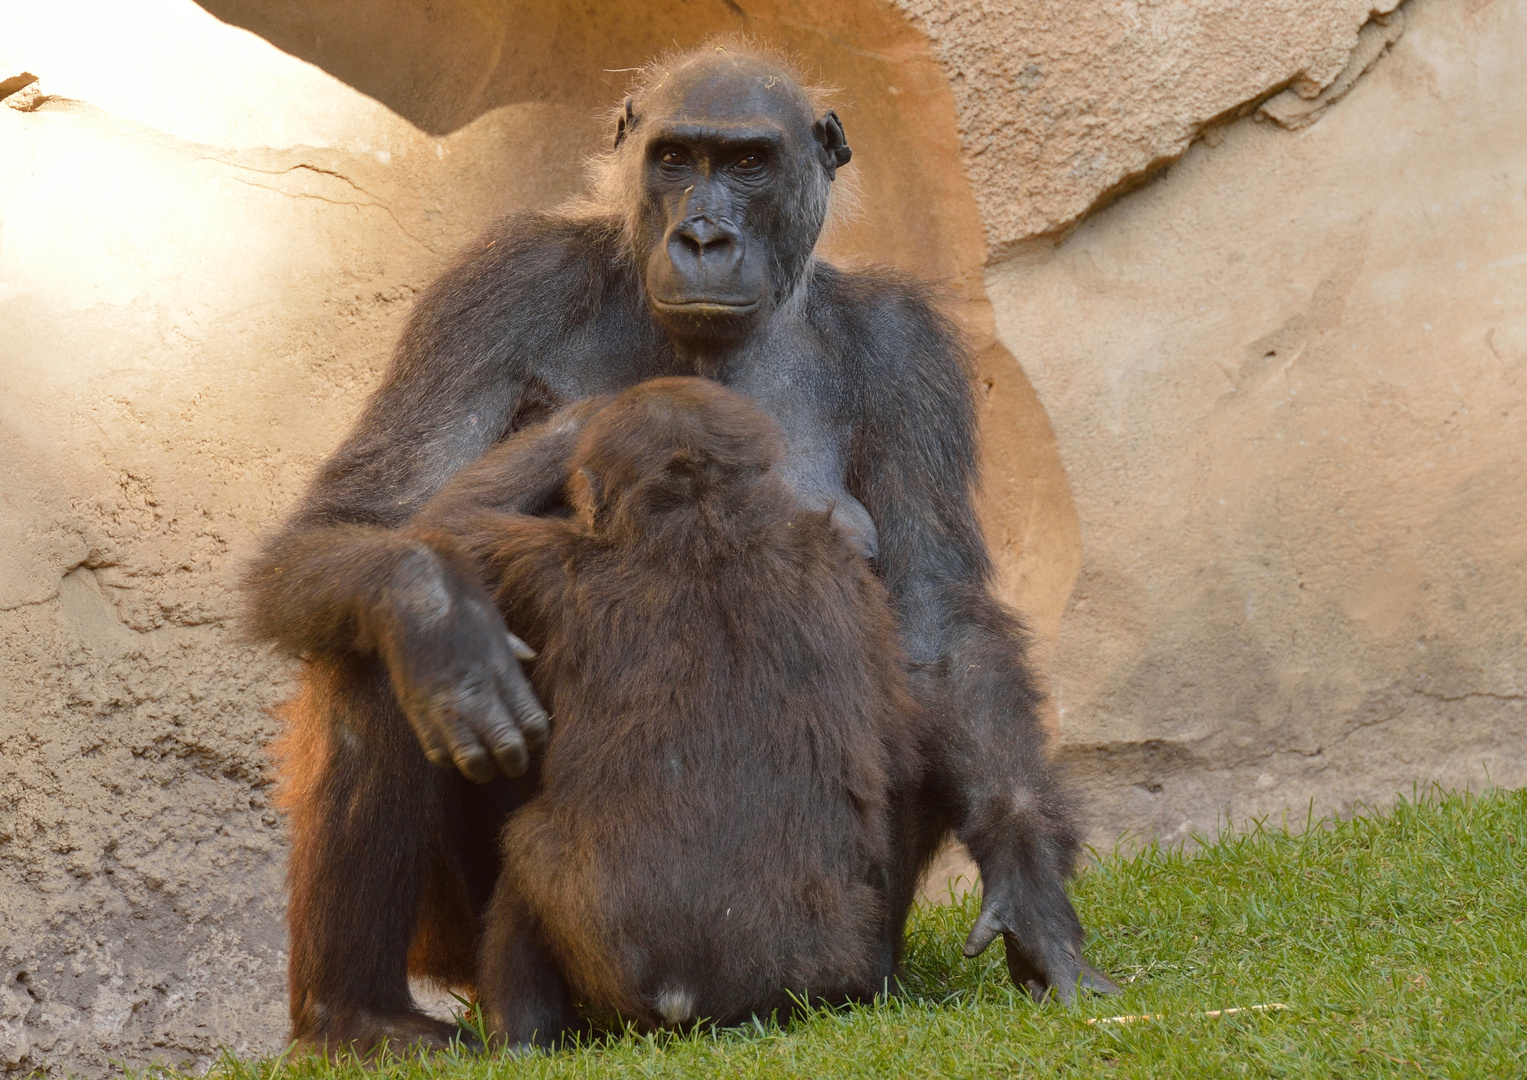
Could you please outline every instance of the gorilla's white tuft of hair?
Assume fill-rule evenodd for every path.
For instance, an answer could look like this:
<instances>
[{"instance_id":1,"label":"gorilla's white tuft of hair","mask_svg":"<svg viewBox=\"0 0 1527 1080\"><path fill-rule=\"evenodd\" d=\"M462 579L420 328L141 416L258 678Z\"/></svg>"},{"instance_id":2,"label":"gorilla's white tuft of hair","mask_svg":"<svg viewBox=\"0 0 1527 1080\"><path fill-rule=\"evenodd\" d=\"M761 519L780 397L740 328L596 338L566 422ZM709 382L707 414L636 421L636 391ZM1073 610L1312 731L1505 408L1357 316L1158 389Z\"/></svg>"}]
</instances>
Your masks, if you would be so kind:
<instances>
[{"instance_id":1,"label":"gorilla's white tuft of hair","mask_svg":"<svg viewBox=\"0 0 1527 1080\"><path fill-rule=\"evenodd\" d=\"M695 1001L693 993L683 989L667 988L660 992L655 999L654 1010L669 1024L678 1025L695 1018Z\"/></svg>"}]
</instances>

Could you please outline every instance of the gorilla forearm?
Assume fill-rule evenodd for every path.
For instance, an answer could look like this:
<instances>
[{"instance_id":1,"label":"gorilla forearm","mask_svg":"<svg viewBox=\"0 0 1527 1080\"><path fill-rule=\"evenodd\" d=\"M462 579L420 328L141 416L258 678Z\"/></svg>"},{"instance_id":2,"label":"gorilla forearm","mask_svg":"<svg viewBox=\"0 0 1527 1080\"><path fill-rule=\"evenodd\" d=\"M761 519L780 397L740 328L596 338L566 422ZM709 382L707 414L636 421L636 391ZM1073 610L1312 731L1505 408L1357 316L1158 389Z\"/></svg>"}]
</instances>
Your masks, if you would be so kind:
<instances>
[{"instance_id":1,"label":"gorilla forearm","mask_svg":"<svg viewBox=\"0 0 1527 1080\"><path fill-rule=\"evenodd\" d=\"M413 526L446 531L464 540L475 556L486 535L475 527L477 520L487 514L537 515L556 501L569 478L569 463L584 421L606 399L590 398L562 410L549 420L516 433L455 474L412 518Z\"/></svg>"},{"instance_id":2,"label":"gorilla forearm","mask_svg":"<svg viewBox=\"0 0 1527 1080\"><path fill-rule=\"evenodd\" d=\"M1019 618L989 594L987 562L973 554L961 558L960 549L972 550L980 536L951 526L964 515L945 516L944 528L894 521L889 529L882 523L882 536L927 538L941 536L942 544L892 546L888 572L911 659L920 667L919 689L937 716L925 762L931 781L956 832L985 871L1007 843L1023 830L1037 828L1053 838L1058 881L1068 874L1077 849L1070 804L1055 773L1040 712L1043 700L1026 656L1027 634ZM908 498L900 507L902 515L914 514L918 501ZM1022 829L1006 808L1025 807ZM895 572L897 552L910 564Z\"/></svg>"},{"instance_id":3,"label":"gorilla forearm","mask_svg":"<svg viewBox=\"0 0 1527 1080\"><path fill-rule=\"evenodd\" d=\"M420 541L391 529L363 524L341 524L287 530L268 544L245 580L251 600L251 632L291 655L332 654L375 649L364 630L369 616L382 603L387 584L401 564L420 555Z\"/></svg>"},{"instance_id":4,"label":"gorilla forearm","mask_svg":"<svg viewBox=\"0 0 1527 1080\"><path fill-rule=\"evenodd\" d=\"M906 287L865 319L876 355L891 358L881 380L865 389L865 418L851 480L880 531L880 568L895 601L920 697L931 714L923 761L935 804L924 809L945 818L976 859L983 877L983 910L966 948L977 953L1000 933L1007 939L1010 974L1037 994L1054 991L1069 1000L1079 981L1107 990L1107 980L1086 967L1081 955L1081 928L1064 890L1080 847L1074 809L1050 759L1047 733L1038 712L1043 700L1025 656L1026 634L1019 619L991 595L993 571L972 504L977 470L975 415L961 341L920 292Z\"/></svg>"},{"instance_id":5,"label":"gorilla forearm","mask_svg":"<svg viewBox=\"0 0 1527 1080\"><path fill-rule=\"evenodd\" d=\"M1048 735L1039 713L1043 700L1025 656L1026 633L1018 619L979 585L946 585L923 591L912 612L902 603L903 622L922 628L919 633L927 658L919 662L916 688L935 716L924 758L929 781L954 830L985 871L1001 859L1004 847L1023 831L1038 829L1051 839L1058 879L1068 875L1079 847L1073 824L1073 806L1051 760Z\"/></svg>"},{"instance_id":6,"label":"gorilla forearm","mask_svg":"<svg viewBox=\"0 0 1527 1080\"><path fill-rule=\"evenodd\" d=\"M931 749L934 771L942 776L959 837L983 867L1001 861L1008 840L1019 833L1038 833L1048 838L1059 878L1069 874L1079 847L1071 801L1056 775L1039 710L1043 700L1024 655L1025 632L1016 618L982 590L971 589L957 604L939 690L957 718L945 727L943 744Z\"/></svg>"}]
</instances>

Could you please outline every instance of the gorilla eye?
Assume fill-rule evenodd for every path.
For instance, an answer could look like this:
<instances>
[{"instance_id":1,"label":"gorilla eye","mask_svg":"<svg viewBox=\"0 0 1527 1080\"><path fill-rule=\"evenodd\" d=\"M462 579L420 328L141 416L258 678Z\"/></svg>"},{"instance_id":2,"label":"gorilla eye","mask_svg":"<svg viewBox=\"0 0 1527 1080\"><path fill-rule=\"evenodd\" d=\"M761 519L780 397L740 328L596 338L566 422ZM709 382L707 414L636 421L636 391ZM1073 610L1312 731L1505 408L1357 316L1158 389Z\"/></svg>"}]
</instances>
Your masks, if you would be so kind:
<instances>
[{"instance_id":1,"label":"gorilla eye","mask_svg":"<svg viewBox=\"0 0 1527 1080\"><path fill-rule=\"evenodd\" d=\"M661 151L658 159L663 165L671 167L680 167L689 164L688 155L681 149L674 147L670 147Z\"/></svg>"},{"instance_id":2,"label":"gorilla eye","mask_svg":"<svg viewBox=\"0 0 1527 1080\"><path fill-rule=\"evenodd\" d=\"M760 153L750 152L740 157L734 164L735 168L745 171L754 171L763 167L764 159Z\"/></svg>"}]
</instances>

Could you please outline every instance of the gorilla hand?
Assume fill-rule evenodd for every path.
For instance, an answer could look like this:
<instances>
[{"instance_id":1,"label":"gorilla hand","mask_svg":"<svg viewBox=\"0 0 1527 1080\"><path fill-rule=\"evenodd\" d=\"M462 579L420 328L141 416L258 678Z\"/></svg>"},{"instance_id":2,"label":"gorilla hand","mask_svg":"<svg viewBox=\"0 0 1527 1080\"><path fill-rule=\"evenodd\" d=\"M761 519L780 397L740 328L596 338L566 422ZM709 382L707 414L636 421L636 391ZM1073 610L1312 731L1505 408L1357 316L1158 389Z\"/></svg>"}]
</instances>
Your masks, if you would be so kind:
<instances>
[{"instance_id":1,"label":"gorilla hand","mask_svg":"<svg viewBox=\"0 0 1527 1080\"><path fill-rule=\"evenodd\" d=\"M981 954L1000 933L1004 940L1009 973L1016 985L1026 989L1036 1001L1044 1001L1053 993L1063 1004L1073 1003L1078 987L1099 994L1119 994L1120 988L1083 958L1081 946L1083 932L1079 921L1055 874L1042 879L1011 870L991 873L982 866L982 909L962 951L968 958Z\"/></svg>"},{"instance_id":2,"label":"gorilla hand","mask_svg":"<svg viewBox=\"0 0 1527 1080\"><path fill-rule=\"evenodd\" d=\"M506 628L501 616L480 587L425 544L419 543L397 561L383 590L372 635L390 673L395 693L429 760L440 766L454 766L470 779L481 784L493 779L496 769L513 778L528 768L530 748L545 741L549 722L518 662L535 654Z\"/></svg>"}]
</instances>

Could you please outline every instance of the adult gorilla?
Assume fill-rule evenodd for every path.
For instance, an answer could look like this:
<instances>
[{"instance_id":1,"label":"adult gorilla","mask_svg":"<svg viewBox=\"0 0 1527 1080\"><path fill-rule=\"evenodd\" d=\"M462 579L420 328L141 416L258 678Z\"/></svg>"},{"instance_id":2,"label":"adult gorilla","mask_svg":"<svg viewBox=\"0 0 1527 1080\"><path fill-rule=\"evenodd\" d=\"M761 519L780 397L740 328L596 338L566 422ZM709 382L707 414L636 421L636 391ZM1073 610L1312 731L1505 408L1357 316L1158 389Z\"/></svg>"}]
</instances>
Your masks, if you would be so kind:
<instances>
[{"instance_id":1,"label":"adult gorilla","mask_svg":"<svg viewBox=\"0 0 1527 1080\"><path fill-rule=\"evenodd\" d=\"M286 743L287 801L293 812L290 986L294 1036L310 1043L444 1042L455 1030L417 1011L407 974L473 987L480 916L498 872L495 837L505 815L525 798L530 750L544 738L548 722L517 663L517 646L469 565L420 510L448 478L500 442L516 464L491 500L508 510L548 513L562 486L581 414L516 435L564 406L660 375L705 375L747 393L779 422L786 440L783 474L806 503L831 508L843 529L873 558L897 608L915 691L935 716L930 744L909 747L927 781L898 795L905 812L891 894L903 918L927 861L952 828L982 870L984 905L965 949L972 956L1002 933L1012 977L1037 995L1112 987L1082 959L1082 929L1064 890L1080 845L1071 806L1050 767L1020 625L989 593L992 568L971 508L977 450L964 347L922 287L885 273L847 273L813 257L836 170L851 156L836 114L821 111L784 62L756 51L712 47L652 67L624 107L593 198L552 212L522 211L492 228L423 296L382 383L285 528L269 543L248 580L259 634L308 662Z\"/></svg>"}]
</instances>

